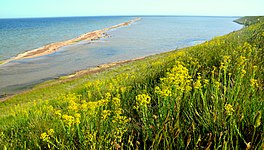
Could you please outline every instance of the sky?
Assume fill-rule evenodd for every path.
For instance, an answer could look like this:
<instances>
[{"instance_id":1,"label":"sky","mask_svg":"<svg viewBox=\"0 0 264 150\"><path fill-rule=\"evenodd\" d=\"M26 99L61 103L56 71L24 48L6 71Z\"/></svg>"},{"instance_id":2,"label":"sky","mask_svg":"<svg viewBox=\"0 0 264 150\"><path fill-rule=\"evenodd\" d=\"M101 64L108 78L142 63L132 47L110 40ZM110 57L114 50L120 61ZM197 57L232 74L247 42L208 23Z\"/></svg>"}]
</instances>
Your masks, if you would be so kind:
<instances>
[{"instance_id":1,"label":"sky","mask_svg":"<svg viewBox=\"0 0 264 150\"><path fill-rule=\"evenodd\" d=\"M204 16L249 16L264 15L264 0L0 0L0 18L19 18L52 17L75 16L99 16L134 15L171 15Z\"/></svg>"}]
</instances>

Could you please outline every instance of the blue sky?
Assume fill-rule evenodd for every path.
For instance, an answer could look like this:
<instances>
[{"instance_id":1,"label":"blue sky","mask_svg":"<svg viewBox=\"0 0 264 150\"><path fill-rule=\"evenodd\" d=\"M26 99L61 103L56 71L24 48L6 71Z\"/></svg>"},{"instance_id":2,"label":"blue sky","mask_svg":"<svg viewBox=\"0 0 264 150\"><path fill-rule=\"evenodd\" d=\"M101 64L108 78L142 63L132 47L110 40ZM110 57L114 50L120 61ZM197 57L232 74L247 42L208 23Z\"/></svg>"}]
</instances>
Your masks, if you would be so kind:
<instances>
[{"instance_id":1,"label":"blue sky","mask_svg":"<svg viewBox=\"0 0 264 150\"><path fill-rule=\"evenodd\" d=\"M186 15L219 16L241 16L260 15L264 15L264 0L0 0L0 18L14 18L37 17L48 17L71 16L100 16L123 15Z\"/></svg>"}]
</instances>

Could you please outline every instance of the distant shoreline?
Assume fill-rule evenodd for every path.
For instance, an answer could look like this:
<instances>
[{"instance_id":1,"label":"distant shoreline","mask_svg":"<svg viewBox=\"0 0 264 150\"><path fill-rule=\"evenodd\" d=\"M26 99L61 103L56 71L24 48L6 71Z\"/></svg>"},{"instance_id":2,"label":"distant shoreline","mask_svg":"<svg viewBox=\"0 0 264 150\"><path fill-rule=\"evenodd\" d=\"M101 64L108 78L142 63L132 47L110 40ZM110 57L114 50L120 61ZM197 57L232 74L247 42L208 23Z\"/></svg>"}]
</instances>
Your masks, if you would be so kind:
<instances>
[{"instance_id":1,"label":"distant shoreline","mask_svg":"<svg viewBox=\"0 0 264 150\"><path fill-rule=\"evenodd\" d=\"M97 15L85 16L48 16L44 17L46 16L40 17L22 17L18 18L20 17L0 18L1 19L8 19L6 20L11 19L35 19L52 18L74 18L79 17L77 18L94 17L138 17L136 18L145 17L218 17L222 18L220 17L240 18L244 16L234 15L159 15L155 14L157 15L101 15L95 16Z\"/></svg>"},{"instance_id":2,"label":"distant shoreline","mask_svg":"<svg viewBox=\"0 0 264 150\"><path fill-rule=\"evenodd\" d=\"M59 48L66 46L82 41L86 40L90 40L90 41L99 39L103 37L107 36L106 32L113 29L125 26L127 26L132 23L140 20L142 18L137 18L135 19L115 25L111 27L102 29L103 30L98 30L90 32L84 34L79 36L79 37L64 41L60 42L57 42L46 45L39 48L27 51L16 56L6 60L0 61L0 65L2 65L14 60L19 60L27 58L33 58L37 57L42 56L56 52Z\"/></svg>"}]
</instances>

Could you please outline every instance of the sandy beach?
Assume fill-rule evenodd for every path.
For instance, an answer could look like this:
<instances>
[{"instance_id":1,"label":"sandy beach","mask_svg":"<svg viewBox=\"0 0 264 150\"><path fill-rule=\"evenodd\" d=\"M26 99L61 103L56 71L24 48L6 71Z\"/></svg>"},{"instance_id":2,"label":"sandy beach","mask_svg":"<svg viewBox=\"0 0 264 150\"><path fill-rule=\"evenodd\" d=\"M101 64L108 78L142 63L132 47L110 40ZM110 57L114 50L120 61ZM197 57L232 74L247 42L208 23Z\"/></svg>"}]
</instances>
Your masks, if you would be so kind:
<instances>
[{"instance_id":1,"label":"sandy beach","mask_svg":"<svg viewBox=\"0 0 264 150\"><path fill-rule=\"evenodd\" d=\"M137 18L126 22L124 22L114 26L100 30L98 30L86 33L76 38L60 42L52 43L39 48L28 51L27 51L9 59L2 61L1 61L0 65L6 64L7 63L13 60L19 60L27 58L33 58L49 54L56 52L58 49L64 46L67 46L75 43L78 42L86 40L96 40L107 36L106 32L113 29L121 27L127 26L135 22L140 20L142 18Z\"/></svg>"}]
</instances>

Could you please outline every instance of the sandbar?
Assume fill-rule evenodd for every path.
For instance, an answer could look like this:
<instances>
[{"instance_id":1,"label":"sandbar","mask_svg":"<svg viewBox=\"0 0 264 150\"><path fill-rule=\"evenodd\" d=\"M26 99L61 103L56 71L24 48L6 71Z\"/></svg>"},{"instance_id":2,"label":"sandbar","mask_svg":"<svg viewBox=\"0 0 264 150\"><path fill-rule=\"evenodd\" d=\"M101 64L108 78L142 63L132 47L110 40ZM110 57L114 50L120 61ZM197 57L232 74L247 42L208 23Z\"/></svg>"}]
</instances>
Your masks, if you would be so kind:
<instances>
[{"instance_id":1,"label":"sandbar","mask_svg":"<svg viewBox=\"0 0 264 150\"><path fill-rule=\"evenodd\" d=\"M76 38L75 38L68 40L65 41L52 43L39 48L28 51L27 51L9 59L1 61L0 65L6 64L7 63L13 60L19 60L27 58L33 58L37 57L42 56L56 52L58 49L64 46L67 46L75 43L78 42L86 40L96 40L106 36L107 35L106 32L113 29L125 26L129 26L128 25L140 20L142 18L135 18L135 19L115 25L111 27L102 29L103 30L98 30L86 33Z\"/></svg>"}]
</instances>

